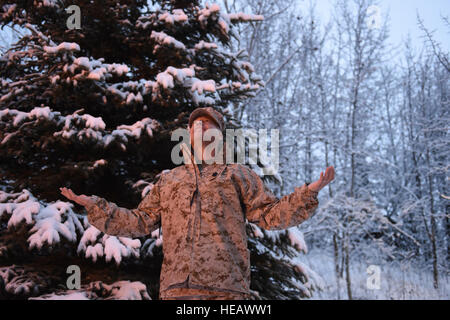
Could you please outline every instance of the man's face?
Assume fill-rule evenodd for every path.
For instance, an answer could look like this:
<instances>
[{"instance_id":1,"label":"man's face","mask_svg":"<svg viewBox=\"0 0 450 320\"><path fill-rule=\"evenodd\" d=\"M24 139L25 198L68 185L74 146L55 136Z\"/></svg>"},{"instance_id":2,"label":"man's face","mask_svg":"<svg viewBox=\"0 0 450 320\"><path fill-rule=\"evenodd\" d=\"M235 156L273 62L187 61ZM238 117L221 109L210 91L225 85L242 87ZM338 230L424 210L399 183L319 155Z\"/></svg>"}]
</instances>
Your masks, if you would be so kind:
<instances>
[{"instance_id":1,"label":"man's face","mask_svg":"<svg viewBox=\"0 0 450 320\"><path fill-rule=\"evenodd\" d=\"M220 130L216 123L210 118L205 116L199 116L194 120L190 129L190 140L192 147L203 155L203 151L205 147L214 141L215 137L211 138L210 141L206 141L203 137L206 131L210 129L215 129ZM202 141L203 143L197 145L195 141ZM214 157L214 151L212 155Z\"/></svg>"}]
</instances>

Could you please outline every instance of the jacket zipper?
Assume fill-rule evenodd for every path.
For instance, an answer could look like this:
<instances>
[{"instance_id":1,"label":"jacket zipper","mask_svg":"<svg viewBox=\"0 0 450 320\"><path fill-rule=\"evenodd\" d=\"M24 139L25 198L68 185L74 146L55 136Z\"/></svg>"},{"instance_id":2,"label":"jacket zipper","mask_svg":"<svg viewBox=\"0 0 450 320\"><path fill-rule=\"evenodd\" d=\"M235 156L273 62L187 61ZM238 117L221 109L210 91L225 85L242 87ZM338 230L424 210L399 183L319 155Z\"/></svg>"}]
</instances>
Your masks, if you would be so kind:
<instances>
[{"instance_id":1,"label":"jacket zipper","mask_svg":"<svg viewBox=\"0 0 450 320\"><path fill-rule=\"evenodd\" d=\"M195 161L195 157L185 143L181 143L181 147L183 151L183 154L185 154L185 161L188 160L186 157L189 157L192 164L193 164L194 174L196 181L196 188L193 193L190 200L190 209L192 209L192 204L195 197L199 195L198 181L200 174L200 172L197 165ZM193 221L193 227L192 233L193 235L195 231L194 228L195 224L194 223L196 221ZM192 210L190 210L191 214L191 219L192 217ZM189 237L189 233L187 236L187 241ZM188 227L189 230L190 225L190 221ZM195 238L191 235L191 239ZM194 213L194 218L195 216L195 211ZM198 176L197 174L198 171Z\"/></svg>"},{"instance_id":2,"label":"jacket zipper","mask_svg":"<svg viewBox=\"0 0 450 320\"><path fill-rule=\"evenodd\" d=\"M196 211L200 210L199 224L201 220L201 208L199 208L199 194L198 179L200 179L200 172L197 165L195 161L195 155L190 151L185 143L182 143L181 146L186 154L190 159L194 169L194 174L196 181L196 188L192 195L190 202L190 207L192 226L191 239L190 241L192 242L191 247L190 261L189 270L189 274L186 281L189 281L191 270L193 263L194 254L195 232L195 225L197 214L197 212L194 212L194 217L192 217L192 204L197 196L196 207ZM191 224L189 223L189 229ZM199 230L199 236L200 234L200 228ZM189 237L189 233L187 237ZM189 282L188 285L189 287Z\"/></svg>"}]
</instances>

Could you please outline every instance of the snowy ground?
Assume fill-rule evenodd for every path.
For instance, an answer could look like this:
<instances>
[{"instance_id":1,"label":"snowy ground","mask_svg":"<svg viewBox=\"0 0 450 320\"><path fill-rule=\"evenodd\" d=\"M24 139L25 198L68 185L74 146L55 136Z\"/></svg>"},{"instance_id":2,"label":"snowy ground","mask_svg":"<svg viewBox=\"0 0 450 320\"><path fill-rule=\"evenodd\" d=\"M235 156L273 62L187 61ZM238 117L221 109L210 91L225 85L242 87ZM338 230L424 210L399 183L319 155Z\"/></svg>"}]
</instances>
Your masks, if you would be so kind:
<instances>
[{"instance_id":1,"label":"snowy ground","mask_svg":"<svg viewBox=\"0 0 450 320\"><path fill-rule=\"evenodd\" d=\"M353 299L372 299L405 300L416 299L420 300L427 299L442 299L446 300L450 299L450 283L448 275L440 274L440 287L437 291L433 286L433 281L432 272L428 270L421 270L416 267L408 265L380 265L380 289L368 289L367 284L367 278L371 276L366 272L368 265L362 261L358 262L353 262L350 272L352 277ZM312 299L338 299L337 285L335 276L333 258L331 254L318 249L314 249L307 254L301 256L301 260L324 279L325 285L323 292L315 292ZM346 283L341 279L340 290L340 299L347 299Z\"/></svg>"}]
</instances>

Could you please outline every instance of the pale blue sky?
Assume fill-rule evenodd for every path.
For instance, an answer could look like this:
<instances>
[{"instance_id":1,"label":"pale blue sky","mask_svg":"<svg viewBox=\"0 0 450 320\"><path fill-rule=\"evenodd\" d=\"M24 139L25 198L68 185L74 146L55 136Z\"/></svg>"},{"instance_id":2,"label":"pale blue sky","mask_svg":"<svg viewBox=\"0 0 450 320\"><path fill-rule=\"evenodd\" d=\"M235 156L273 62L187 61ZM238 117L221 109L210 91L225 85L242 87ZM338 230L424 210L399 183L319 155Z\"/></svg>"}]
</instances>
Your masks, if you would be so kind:
<instances>
[{"instance_id":1,"label":"pale blue sky","mask_svg":"<svg viewBox=\"0 0 450 320\"><path fill-rule=\"evenodd\" d=\"M390 27L391 37L390 42L397 44L401 42L410 33L414 46L417 47L421 46L422 38L423 33L419 29L417 25L417 11L424 22L425 26L430 30L435 30L434 37L442 45L442 49L450 51L450 28L447 27L440 16L446 16L450 18L450 0L379 0L381 14L383 17L389 10L390 22ZM333 10L334 0L317 0L317 11L323 22L328 21L330 14ZM305 7L309 0L300 0L301 7Z\"/></svg>"}]
</instances>

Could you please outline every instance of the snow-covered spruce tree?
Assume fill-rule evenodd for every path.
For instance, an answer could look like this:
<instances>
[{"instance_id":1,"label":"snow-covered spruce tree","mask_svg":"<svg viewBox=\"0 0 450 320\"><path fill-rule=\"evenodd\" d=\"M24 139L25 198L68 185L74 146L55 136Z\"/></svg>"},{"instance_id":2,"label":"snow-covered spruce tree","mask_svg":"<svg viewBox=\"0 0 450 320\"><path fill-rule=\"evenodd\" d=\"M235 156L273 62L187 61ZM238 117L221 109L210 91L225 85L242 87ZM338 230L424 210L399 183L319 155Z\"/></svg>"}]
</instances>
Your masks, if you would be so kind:
<instances>
[{"instance_id":1,"label":"snow-covered spruce tree","mask_svg":"<svg viewBox=\"0 0 450 320\"><path fill-rule=\"evenodd\" d=\"M233 31L233 23L261 20L260 16L224 13L217 4L203 6L196 1L73 1L81 10L81 29L68 29L66 22L72 13L66 12L65 2L55 0L0 1L0 26L18 26L28 32L0 58L0 298L17 299L33 297L50 298L69 295L74 298L101 299L146 299L158 297L160 267L162 260L162 235L158 229L146 238L134 239L105 235L88 223L83 207L62 200L58 188L65 185L80 194L96 194L125 207L134 207L151 190L152 184L162 170L174 168L170 156L173 145L169 135L175 129L186 126L189 113L198 106L213 105L227 115L226 108L229 103L242 101L260 89L263 83L247 60L245 51L231 52L228 46L231 37L238 37ZM253 225L248 225L252 254L252 288L258 298L297 298L309 295L316 286L305 267L290 260L297 250L305 250L300 234L292 230L282 233L263 232ZM81 273L81 289L68 290L67 285L69 265L79 265ZM238 122L230 122L228 126L239 126Z\"/></svg>"}]
</instances>

